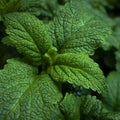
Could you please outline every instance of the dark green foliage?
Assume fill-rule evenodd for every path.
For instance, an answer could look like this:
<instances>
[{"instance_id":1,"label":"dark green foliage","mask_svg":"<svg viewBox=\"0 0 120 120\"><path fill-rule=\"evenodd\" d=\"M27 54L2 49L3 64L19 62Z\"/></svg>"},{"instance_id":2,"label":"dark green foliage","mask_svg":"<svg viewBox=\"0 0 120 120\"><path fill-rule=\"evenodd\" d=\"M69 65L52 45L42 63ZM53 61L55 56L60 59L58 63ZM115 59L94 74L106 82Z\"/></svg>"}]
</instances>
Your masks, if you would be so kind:
<instances>
[{"instance_id":1,"label":"dark green foliage","mask_svg":"<svg viewBox=\"0 0 120 120\"><path fill-rule=\"evenodd\" d=\"M113 0L38 0L0 0L0 74L0 120L120 120L120 46L120 19L119 14L114 12L116 9L120 9L119 0L111 1ZM111 69L104 70L105 66Z\"/></svg>"}]
</instances>

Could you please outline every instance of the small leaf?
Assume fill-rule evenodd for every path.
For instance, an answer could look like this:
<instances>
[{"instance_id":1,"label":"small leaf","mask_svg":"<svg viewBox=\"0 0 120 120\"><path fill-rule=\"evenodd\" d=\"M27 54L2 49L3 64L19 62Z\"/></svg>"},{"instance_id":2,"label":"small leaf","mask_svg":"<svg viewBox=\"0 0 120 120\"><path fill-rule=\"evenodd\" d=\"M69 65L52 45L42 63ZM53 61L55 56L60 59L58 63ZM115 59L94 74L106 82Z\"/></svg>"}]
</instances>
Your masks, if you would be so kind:
<instances>
[{"instance_id":1,"label":"small leaf","mask_svg":"<svg viewBox=\"0 0 120 120\"><path fill-rule=\"evenodd\" d=\"M107 79L108 91L103 97L104 97L103 102L104 100L104 103L109 110L114 111L120 111L120 73L118 72L112 72L108 75Z\"/></svg>"},{"instance_id":2,"label":"small leaf","mask_svg":"<svg viewBox=\"0 0 120 120\"><path fill-rule=\"evenodd\" d=\"M62 112L63 114L64 112L65 119L68 120L80 120L80 103L79 98L74 96L75 95L69 94L67 93L64 98L60 104L60 108Z\"/></svg>"},{"instance_id":3,"label":"small leaf","mask_svg":"<svg viewBox=\"0 0 120 120\"><path fill-rule=\"evenodd\" d=\"M51 39L48 33L47 28L43 23L43 22L38 19L35 17L27 13L13 13L5 16L5 24L7 27L6 33L8 34L8 38L7 36L4 40L3 38L3 42L7 44L17 48L18 52L22 53L22 54L30 60L31 60L36 64L40 64L41 55L43 54L52 46Z\"/></svg>"},{"instance_id":4,"label":"small leaf","mask_svg":"<svg viewBox=\"0 0 120 120\"><path fill-rule=\"evenodd\" d=\"M65 53L66 54L61 54L56 57L56 60L53 66L51 66L48 68L48 72L55 81L66 82L68 82L72 84L81 85L86 88L90 88L95 91L98 91L99 93L104 92L104 91L106 88L106 84L104 76L97 63L94 62L88 55L84 54Z\"/></svg>"},{"instance_id":5,"label":"small leaf","mask_svg":"<svg viewBox=\"0 0 120 120\"><path fill-rule=\"evenodd\" d=\"M61 100L62 96L59 90L56 85L50 78L47 74L42 74L38 76L37 75L36 76L37 72L36 68L33 67L21 61L20 61L13 59L12 60L8 60L8 64L6 65L5 66L3 70L0 70L0 119L3 120L31 120L29 119L36 120L50 120L51 116L57 108L56 106L57 102L58 102Z\"/></svg>"},{"instance_id":6,"label":"small leaf","mask_svg":"<svg viewBox=\"0 0 120 120\"><path fill-rule=\"evenodd\" d=\"M65 4L65 6L61 8L54 20L50 25L50 30L54 46L58 48L59 53L69 52L78 53L80 52L90 54L90 55L94 53L94 50L100 46L100 45L106 38L111 31L107 25L105 24L103 20L102 20L95 14L94 13L92 9L87 3L81 2L74 2L76 1Z\"/></svg>"},{"instance_id":7,"label":"small leaf","mask_svg":"<svg viewBox=\"0 0 120 120\"><path fill-rule=\"evenodd\" d=\"M120 112L107 112L109 113L105 113L101 115L99 120L120 120Z\"/></svg>"},{"instance_id":8,"label":"small leaf","mask_svg":"<svg viewBox=\"0 0 120 120\"><path fill-rule=\"evenodd\" d=\"M82 119L87 120L98 120L95 118L99 117L102 111L102 104L100 100L99 100L95 98L97 97L93 96L87 95L89 96L82 96L80 99L81 103L80 108L80 112L81 114L80 115Z\"/></svg>"},{"instance_id":9,"label":"small leaf","mask_svg":"<svg viewBox=\"0 0 120 120\"><path fill-rule=\"evenodd\" d=\"M4 0L0 0L0 10L3 10L4 9L6 5L6 1Z\"/></svg>"},{"instance_id":10,"label":"small leaf","mask_svg":"<svg viewBox=\"0 0 120 120\"><path fill-rule=\"evenodd\" d=\"M19 9L21 4L21 0L0 0L0 6L1 12L2 14L6 14L10 12L14 12L18 10Z\"/></svg>"}]
</instances>

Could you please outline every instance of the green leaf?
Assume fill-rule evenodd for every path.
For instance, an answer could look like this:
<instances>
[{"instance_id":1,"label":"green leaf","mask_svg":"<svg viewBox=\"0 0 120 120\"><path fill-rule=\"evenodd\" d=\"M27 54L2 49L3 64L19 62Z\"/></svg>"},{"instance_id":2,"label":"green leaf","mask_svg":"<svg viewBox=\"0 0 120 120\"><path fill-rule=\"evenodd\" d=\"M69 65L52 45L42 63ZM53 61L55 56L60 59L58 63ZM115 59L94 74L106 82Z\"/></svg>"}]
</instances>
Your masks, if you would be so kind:
<instances>
[{"instance_id":1,"label":"green leaf","mask_svg":"<svg viewBox=\"0 0 120 120\"><path fill-rule=\"evenodd\" d=\"M19 10L25 12L30 12L30 13L38 16L39 14L40 16L41 10L40 8L41 4L41 0L21 0L22 2L21 1L21 6Z\"/></svg>"},{"instance_id":2,"label":"green leaf","mask_svg":"<svg viewBox=\"0 0 120 120\"><path fill-rule=\"evenodd\" d=\"M62 96L59 90L55 84L50 78L47 74L42 74L38 76L35 75L39 72L37 72L36 68L33 67L23 62L18 60L12 59L13 60L8 60L8 64L6 65L5 66L3 70L0 70L0 119L3 120L24 120L22 119L28 120L32 119L33 120L50 120L51 116L57 108L56 107L57 102L58 102L61 100Z\"/></svg>"},{"instance_id":3,"label":"green leaf","mask_svg":"<svg viewBox=\"0 0 120 120\"><path fill-rule=\"evenodd\" d=\"M120 48L119 50L115 52L116 62L116 70L120 72Z\"/></svg>"},{"instance_id":4,"label":"green leaf","mask_svg":"<svg viewBox=\"0 0 120 120\"><path fill-rule=\"evenodd\" d=\"M53 66L51 66L48 68L48 72L55 81L64 82L68 82L72 84L81 85L86 88L90 88L95 91L98 91L99 93L104 92L105 88L106 88L106 84L104 76L97 63L94 62L88 55L80 53L81 54L69 53L64 53L66 54L61 54L56 57L56 60Z\"/></svg>"},{"instance_id":5,"label":"green leaf","mask_svg":"<svg viewBox=\"0 0 120 120\"><path fill-rule=\"evenodd\" d=\"M42 21L41 21L35 17L27 13L13 13L5 16L5 24L7 27L6 32L8 35L9 36L4 39L3 40L4 43L12 46L17 48L18 52L22 53L22 54L30 60L31 60L36 64L40 64L41 60L41 55L48 51L48 50L52 45L51 41L51 37L50 37L48 32L47 29L46 25L44 25Z\"/></svg>"},{"instance_id":6,"label":"green leaf","mask_svg":"<svg viewBox=\"0 0 120 120\"><path fill-rule=\"evenodd\" d=\"M112 72L108 75L107 79L108 91L104 96L104 101L103 99L104 103L109 110L114 111L120 111L120 72Z\"/></svg>"},{"instance_id":7,"label":"green leaf","mask_svg":"<svg viewBox=\"0 0 120 120\"><path fill-rule=\"evenodd\" d=\"M81 114L80 115L83 120L97 120L97 119L100 115L102 111L102 104L100 100L96 99L96 96L92 96L88 95L89 96L82 96L80 99L81 103L80 108L80 112Z\"/></svg>"},{"instance_id":8,"label":"green leaf","mask_svg":"<svg viewBox=\"0 0 120 120\"><path fill-rule=\"evenodd\" d=\"M120 47L120 24L119 20L120 22L120 17L115 17L114 19L110 19L113 21L112 30L113 28L112 38L110 38L106 41L106 45L112 47L116 47L114 48L119 49ZM106 47L106 46L105 45L105 47Z\"/></svg>"},{"instance_id":9,"label":"green leaf","mask_svg":"<svg viewBox=\"0 0 120 120\"><path fill-rule=\"evenodd\" d=\"M2 17L0 15L0 21L2 21Z\"/></svg>"},{"instance_id":10,"label":"green leaf","mask_svg":"<svg viewBox=\"0 0 120 120\"><path fill-rule=\"evenodd\" d=\"M21 0L0 0L0 8L2 15L7 14L5 13L13 12L17 11L20 7L21 3Z\"/></svg>"},{"instance_id":11,"label":"green leaf","mask_svg":"<svg viewBox=\"0 0 120 120\"><path fill-rule=\"evenodd\" d=\"M65 6L61 8L54 20L50 25L50 30L54 46L58 48L59 53L69 52L78 53L80 52L90 54L90 55L93 54L95 49L99 47L102 42L103 41L104 41L110 32L111 32L109 28L104 22L105 21L101 20L96 14L95 15L91 7L87 4L83 2L74 2L76 1L65 4Z\"/></svg>"},{"instance_id":12,"label":"green leaf","mask_svg":"<svg viewBox=\"0 0 120 120\"><path fill-rule=\"evenodd\" d=\"M109 113L105 113L101 115L99 120L120 120L120 112L107 112Z\"/></svg>"},{"instance_id":13,"label":"green leaf","mask_svg":"<svg viewBox=\"0 0 120 120\"><path fill-rule=\"evenodd\" d=\"M69 94L67 93L64 98L60 104L60 108L65 117L65 120L80 120L80 103L79 98L71 94Z\"/></svg>"},{"instance_id":14,"label":"green leaf","mask_svg":"<svg viewBox=\"0 0 120 120\"><path fill-rule=\"evenodd\" d=\"M22 4L20 9L18 10L23 11L24 11L28 12L37 16L42 15L44 15L45 18L47 16L52 17L52 15L57 11L55 10L59 8L58 7L57 0L50 0L52 1L48 0L22 0Z\"/></svg>"},{"instance_id":15,"label":"green leaf","mask_svg":"<svg viewBox=\"0 0 120 120\"><path fill-rule=\"evenodd\" d=\"M6 5L6 1L4 0L0 0L0 10L3 10L4 9Z\"/></svg>"}]
</instances>

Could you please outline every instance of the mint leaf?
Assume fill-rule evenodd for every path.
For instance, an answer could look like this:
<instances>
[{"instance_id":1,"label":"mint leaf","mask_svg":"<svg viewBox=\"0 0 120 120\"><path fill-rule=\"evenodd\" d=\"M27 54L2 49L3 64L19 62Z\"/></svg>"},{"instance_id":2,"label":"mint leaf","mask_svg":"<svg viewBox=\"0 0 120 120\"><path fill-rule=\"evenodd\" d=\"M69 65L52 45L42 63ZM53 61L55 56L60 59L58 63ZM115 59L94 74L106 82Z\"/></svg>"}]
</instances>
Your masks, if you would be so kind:
<instances>
[{"instance_id":1,"label":"mint leaf","mask_svg":"<svg viewBox=\"0 0 120 120\"><path fill-rule=\"evenodd\" d=\"M22 119L30 120L28 119L37 120L50 120L51 116L57 108L56 106L57 102L61 100L62 96L54 82L53 82L47 74L42 74L38 76L36 76L38 72L37 73L37 69L19 60L11 59L13 60L8 60L8 64L6 65L5 66L3 70L0 70L0 119L3 120L24 120Z\"/></svg>"},{"instance_id":2,"label":"mint leaf","mask_svg":"<svg viewBox=\"0 0 120 120\"><path fill-rule=\"evenodd\" d=\"M80 120L80 103L79 98L71 94L69 94L67 93L64 98L60 104L60 108L62 112L63 114L64 112L65 120Z\"/></svg>"},{"instance_id":3,"label":"mint leaf","mask_svg":"<svg viewBox=\"0 0 120 120\"><path fill-rule=\"evenodd\" d=\"M80 52L90 54L90 55L93 54L95 49L100 46L101 42L105 40L107 35L111 32L109 28L104 21L100 19L100 17L93 13L91 9L92 9L89 5L89 4L82 2L77 2L73 1L75 2L66 3L64 7L62 7L60 11L57 14L57 18L56 16L53 22L52 22L50 26L50 30L54 46L58 48L59 53L69 52L78 53Z\"/></svg>"},{"instance_id":4,"label":"mint leaf","mask_svg":"<svg viewBox=\"0 0 120 120\"><path fill-rule=\"evenodd\" d=\"M27 13L13 13L5 16L5 23L7 27L6 32L8 35L9 36L4 39L3 40L4 43L12 46L17 48L18 52L22 53L22 54L30 60L34 62L36 64L40 64L41 55L43 54L52 46L51 39L48 33L46 25L44 25L42 21L41 21L35 17Z\"/></svg>"},{"instance_id":5,"label":"mint leaf","mask_svg":"<svg viewBox=\"0 0 120 120\"><path fill-rule=\"evenodd\" d=\"M40 6L42 2L40 1L42 0L21 0L21 6L19 10L25 12L30 12L30 13L38 16L39 14L40 16L41 11Z\"/></svg>"},{"instance_id":6,"label":"mint leaf","mask_svg":"<svg viewBox=\"0 0 120 120\"><path fill-rule=\"evenodd\" d=\"M112 72L108 75L107 80L108 87L108 91L104 96L104 100L103 100L106 106L109 110L116 111L120 111L120 101L119 103L120 99L120 73L118 72Z\"/></svg>"},{"instance_id":7,"label":"mint leaf","mask_svg":"<svg viewBox=\"0 0 120 120\"><path fill-rule=\"evenodd\" d=\"M80 99L81 102L80 107L80 111L81 115L80 113L81 119L88 120L97 120L97 117L98 119L102 111L102 105L100 100L99 100L95 98L97 97L93 96L87 95L89 96L82 96Z\"/></svg>"},{"instance_id":8,"label":"mint leaf","mask_svg":"<svg viewBox=\"0 0 120 120\"><path fill-rule=\"evenodd\" d=\"M116 57L115 55L116 59L116 67L117 71L119 71L120 73L120 48L119 50L115 52Z\"/></svg>"},{"instance_id":9,"label":"mint leaf","mask_svg":"<svg viewBox=\"0 0 120 120\"><path fill-rule=\"evenodd\" d=\"M107 112L109 113L105 113L101 115L99 120L120 120L120 112Z\"/></svg>"},{"instance_id":10,"label":"mint leaf","mask_svg":"<svg viewBox=\"0 0 120 120\"><path fill-rule=\"evenodd\" d=\"M94 62L88 55L80 53L81 54L69 53L64 53L66 54L61 54L56 57L56 60L53 66L51 66L48 68L48 72L55 81L64 82L68 82L72 84L81 85L86 88L90 88L95 91L98 91L99 93L104 92L105 88L106 88L106 84L104 76L97 63Z\"/></svg>"},{"instance_id":11,"label":"mint leaf","mask_svg":"<svg viewBox=\"0 0 120 120\"><path fill-rule=\"evenodd\" d=\"M37 16L42 15L44 15L44 17L47 16L52 17L52 16L56 11L54 10L58 9L58 7L57 0L51 0L53 1L47 0L22 0L21 8L18 10L23 11L24 11L28 12Z\"/></svg>"}]
</instances>

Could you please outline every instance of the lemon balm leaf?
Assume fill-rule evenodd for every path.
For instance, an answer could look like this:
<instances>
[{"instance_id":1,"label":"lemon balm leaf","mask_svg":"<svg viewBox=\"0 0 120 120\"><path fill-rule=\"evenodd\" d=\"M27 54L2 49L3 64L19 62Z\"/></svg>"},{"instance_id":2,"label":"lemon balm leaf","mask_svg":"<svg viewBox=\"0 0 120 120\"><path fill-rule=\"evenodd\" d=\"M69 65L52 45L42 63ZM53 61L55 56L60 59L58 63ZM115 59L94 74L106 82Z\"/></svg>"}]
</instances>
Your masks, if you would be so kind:
<instances>
[{"instance_id":1,"label":"lemon balm leaf","mask_svg":"<svg viewBox=\"0 0 120 120\"><path fill-rule=\"evenodd\" d=\"M22 54L30 60L34 62L34 63L39 65L41 61L41 55L43 55L52 45L51 38L48 33L47 28L47 27L44 23L34 16L27 13L12 13L14 14L9 14L5 16L5 22L6 28L7 26L6 33L9 35L3 39L3 42L6 44L17 48L18 52Z\"/></svg>"}]
</instances>

